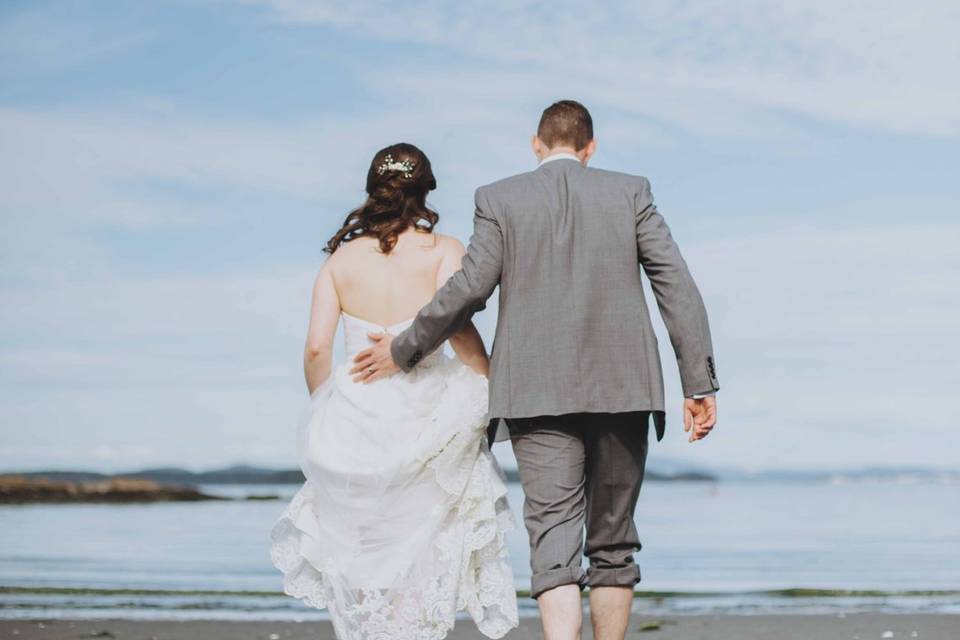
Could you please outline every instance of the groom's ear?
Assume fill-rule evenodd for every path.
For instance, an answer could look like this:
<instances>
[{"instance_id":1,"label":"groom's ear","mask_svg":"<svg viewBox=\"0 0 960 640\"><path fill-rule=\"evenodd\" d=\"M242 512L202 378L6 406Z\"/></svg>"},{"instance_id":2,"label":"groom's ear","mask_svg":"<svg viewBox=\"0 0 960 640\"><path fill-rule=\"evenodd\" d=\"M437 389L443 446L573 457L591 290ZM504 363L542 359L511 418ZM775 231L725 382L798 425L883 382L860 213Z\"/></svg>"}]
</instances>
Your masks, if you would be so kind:
<instances>
[{"instance_id":1,"label":"groom's ear","mask_svg":"<svg viewBox=\"0 0 960 640\"><path fill-rule=\"evenodd\" d=\"M583 163L587 164L595 152L597 144L595 139L591 139L584 148L583 152L584 154L583 159Z\"/></svg>"},{"instance_id":2,"label":"groom's ear","mask_svg":"<svg viewBox=\"0 0 960 640\"><path fill-rule=\"evenodd\" d=\"M538 159L542 159L545 151L545 146L536 133L531 139L531 147L534 153Z\"/></svg>"}]
</instances>

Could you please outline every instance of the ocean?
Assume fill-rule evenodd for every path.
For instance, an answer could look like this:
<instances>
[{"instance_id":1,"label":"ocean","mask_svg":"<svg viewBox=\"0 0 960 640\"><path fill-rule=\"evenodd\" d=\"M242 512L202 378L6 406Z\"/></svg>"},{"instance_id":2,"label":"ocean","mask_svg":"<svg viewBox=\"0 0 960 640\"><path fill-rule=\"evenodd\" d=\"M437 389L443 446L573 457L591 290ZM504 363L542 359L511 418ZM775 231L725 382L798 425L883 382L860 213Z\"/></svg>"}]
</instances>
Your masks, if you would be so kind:
<instances>
[{"instance_id":1,"label":"ocean","mask_svg":"<svg viewBox=\"0 0 960 640\"><path fill-rule=\"evenodd\" d=\"M649 613L886 612L960 612L960 483L953 481L897 479L837 483L739 480L715 482L647 482L635 515L643 547L637 556L642 576L634 609ZM221 495L280 494L282 500L136 504L0 505L0 617L91 617L307 620L326 616L281 593L281 577L268 560L269 530L298 485L202 485L202 491ZM518 526L507 539L519 591L530 588L527 542L520 515L522 491L513 483L509 495ZM521 611L532 615L535 602L521 595Z\"/></svg>"}]
</instances>

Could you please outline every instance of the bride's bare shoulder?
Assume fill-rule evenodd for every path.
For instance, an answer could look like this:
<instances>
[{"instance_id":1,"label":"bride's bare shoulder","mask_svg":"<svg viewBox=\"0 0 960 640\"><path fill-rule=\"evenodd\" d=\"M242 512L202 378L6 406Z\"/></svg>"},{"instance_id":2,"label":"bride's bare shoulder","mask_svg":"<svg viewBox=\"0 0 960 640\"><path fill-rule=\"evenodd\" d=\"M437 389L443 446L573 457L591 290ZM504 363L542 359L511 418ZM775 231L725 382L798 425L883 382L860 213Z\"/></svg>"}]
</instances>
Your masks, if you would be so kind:
<instances>
[{"instance_id":1,"label":"bride's bare shoulder","mask_svg":"<svg viewBox=\"0 0 960 640\"><path fill-rule=\"evenodd\" d=\"M377 248L377 243L375 239L364 237L358 237L346 242L342 243L333 254L329 255L326 262L334 268L341 263L349 263L368 255Z\"/></svg>"},{"instance_id":2,"label":"bride's bare shoulder","mask_svg":"<svg viewBox=\"0 0 960 640\"><path fill-rule=\"evenodd\" d=\"M418 230L414 231L410 230L404 233L401 237L406 247L414 247L422 251L426 251L433 258L445 259L451 256L458 257L464 253L463 245L454 237L431 231ZM418 254L423 255L419 250Z\"/></svg>"},{"instance_id":3,"label":"bride's bare shoulder","mask_svg":"<svg viewBox=\"0 0 960 640\"><path fill-rule=\"evenodd\" d=\"M435 233L437 241L437 249L446 257L453 257L458 258L465 253L464 245L455 237L443 234Z\"/></svg>"},{"instance_id":4,"label":"bride's bare shoulder","mask_svg":"<svg viewBox=\"0 0 960 640\"><path fill-rule=\"evenodd\" d=\"M403 261L410 259L419 260L418 256L425 257L423 251L427 251L432 259L460 258L465 252L463 244L455 237L428 231L407 231L399 236L393 253L398 256L392 259ZM383 259L378 240L374 238L359 237L341 245L327 258L325 267L334 271L352 270L369 264L379 264Z\"/></svg>"}]
</instances>

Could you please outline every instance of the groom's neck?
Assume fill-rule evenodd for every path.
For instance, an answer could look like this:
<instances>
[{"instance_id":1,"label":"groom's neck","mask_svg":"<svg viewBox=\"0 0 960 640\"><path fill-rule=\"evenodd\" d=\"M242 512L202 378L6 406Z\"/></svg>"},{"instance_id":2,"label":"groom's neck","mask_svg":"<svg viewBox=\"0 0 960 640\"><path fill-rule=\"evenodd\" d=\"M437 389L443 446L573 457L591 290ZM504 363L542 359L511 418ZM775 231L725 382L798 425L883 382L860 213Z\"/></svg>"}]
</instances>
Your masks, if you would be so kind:
<instances>
[{"instance_id":1,"label":"groom's neck","mask_svg":"<svg viewBox=\"0 0 960 640\"><path fill-rule=\"evenodd\" d=\"M549 148L543 147L535 150L539 163L553 156L560 154L568 154L577 157L583 165L587 165L591 155L587 148L577 150L571 146L565 146L561 145Z\"/></svg>"},{"instance_id":2,"label":"groom's neck","mask_svg":"<svg viewBox=\"0 0 960 640\"><path fill-rule=\"evenodd\" d=\"M586 165L595 151L596 147L596 142L592 139L581 149L577 150L574 145L566 140L556 140L556 146L549 146L540 138L539 133L531 138L531 147L539 161L541 162L552 156L562 153L570 154L574 156L584 165Z\"/></svg>"},{"instance_id":3,"label":"groom's neck","mask_svg":"<svg viewBox=\"0 0 960 640\"><path fill-rule=\"evenodd\" d=\"M586 158L584 158L582 151L579 152L572 147L560 146L546 149L540 154L538 154L538 160L542 161L552 156L560 154L566 154L573 155L580 159L581 163L586 164Z\"/></svg>"}]
</instances>

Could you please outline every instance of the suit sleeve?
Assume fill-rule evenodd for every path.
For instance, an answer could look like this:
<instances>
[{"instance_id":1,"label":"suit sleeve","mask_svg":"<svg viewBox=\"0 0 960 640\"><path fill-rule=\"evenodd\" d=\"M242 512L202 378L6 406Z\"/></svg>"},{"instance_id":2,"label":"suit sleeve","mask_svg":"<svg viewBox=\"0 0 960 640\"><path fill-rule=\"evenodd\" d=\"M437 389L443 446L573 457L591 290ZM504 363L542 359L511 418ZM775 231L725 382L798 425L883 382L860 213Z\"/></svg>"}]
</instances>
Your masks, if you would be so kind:
<instances>
[{"instance_id":1,"label":"suit sleeve","mask_svg":"<svg viewBox=\"0 0 960 640\"><path fill-rule=\"evenodd\" d=\"M636 198L636 236L639 262L650 281L678 362L683 393L685 397L709 394L719 389L715 368L710 331L705 307L699 291L665 221L654 205L650 182L643 177Z\"/></svg>"},{"instance_id":2,"label":"suit sleeve","mask_svg":"<svg viewBox=\"0 0 960 640\"><path fill-rule=\"evenodd\" d=\"M476 312L485 308L487 300L500 281L503 256L503 237L500 225L492 213L482 190L478 189L475 195L474 231L462 260L462 266L436 293L432 300L419 312L411 326L395 337L391 345L391 353L396 364L404 371L410 371L424 356L437 348L448 338L462 329Z\"/></svg>"}]
</instances>

